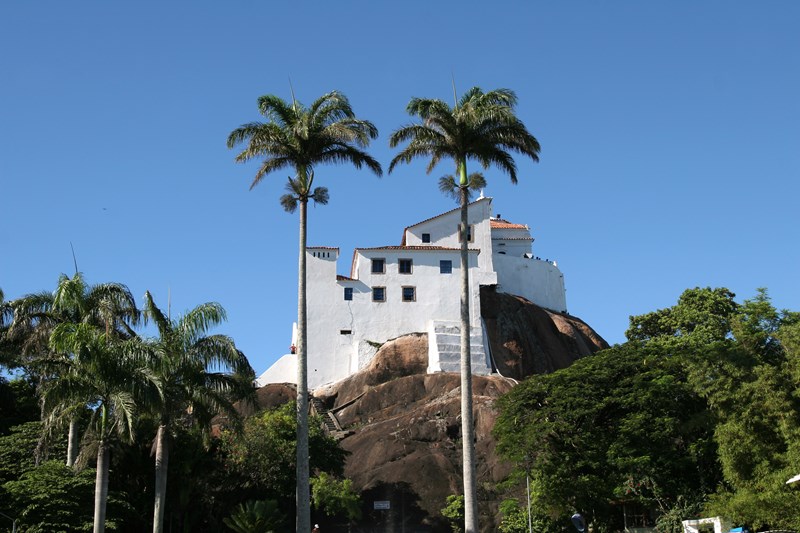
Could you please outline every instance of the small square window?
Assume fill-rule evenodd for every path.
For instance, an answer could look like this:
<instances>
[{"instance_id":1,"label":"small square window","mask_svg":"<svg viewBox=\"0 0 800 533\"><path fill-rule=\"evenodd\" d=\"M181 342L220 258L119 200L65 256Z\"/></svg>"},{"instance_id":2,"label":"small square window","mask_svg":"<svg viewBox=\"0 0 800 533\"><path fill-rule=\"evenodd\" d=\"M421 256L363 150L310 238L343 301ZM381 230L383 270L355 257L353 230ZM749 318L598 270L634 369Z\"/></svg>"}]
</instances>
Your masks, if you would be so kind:
<instances>
[{"instance_id":1,"label":"small square window","mask_svg":"<svg viewBox=\"0 0 800 533\"><path fill-rule=\"evenodd\" d=\"M440 273L443 274L448 274L452 273L452 261L450 260L440 260Z\"/></svg>"},{"instance_id":2,"label":"small square window","mask_svg":"<svg viewBox=\"0 0 800 533\"><path fill-rule=\"evenodd\" d=\"M467 242L473 242L473 225L468 225L467 228ZM462 227L459 223L457 230L458 232L459 242L462 242Z\"/></svg>"},{"instance_id":3,"label":"small square window","mask_svg":"<svg viewBox=\"0 0 800 533\"><path fill-rule=\"evenodd\" d=\"M376 274L383 274L385 271L385 259L381 258L371 259L371 273Z\"/></svg>"},{"instance_id":4,"label":"small square window","mask_svg":"<svg viewBox=\"0 0 800 533\"><path fill-rule=\"evenodd\" d=\"M430 233L423 233L421 236L422 243L430 243L431 241Z\"/></svg>"},{"instance_id":5,"label":"small square window","mask_svg":"<svg viewBox=\"0 0 800 533\"><path fill-rule=\"evenodd\" d=\"M372 300L376 302L386 302L385 293L385 287L372 287Z\"/></svg>"},{"instance_id":6,"label":"small square window","mask_svg":"<svg viewBox=\"0 0 800 533\"><path fill-rule=\"evenodd\" d=\"M407 302L413 302L416 300L416 296L415 287L411 286L403 286L402 289L402 301Z\"/></svg>"},{"instance_id":7,"label":"small square window","mask_svg":"<svg viewBox=\"0 0 800 533\"><path fill-rule=\"evenodd\" d=\"M398 270L400 274L411 274L413 267L413 259L398 259Z\"/></svg>"},{"instance_id":8,"label":"small square window","mask_svg":"<svg viewBox=\"0 0 800 533\"><path fill-rule=\"evenodd\" d=\"M351 287L344 287L344 300L349 301L353 300L353 288Z\"/></svg>"},{"instance_id":9,"label":"small square window","mask_svg":"<svg viewBox=\"0 0 800 533\"><path fill-rule=\"evenodd\" d=\"M352 334L352 330L348 330L342 329L344 330L340 330L340 334L343 335L350 335Z\"/></svg>"}]
</instances>

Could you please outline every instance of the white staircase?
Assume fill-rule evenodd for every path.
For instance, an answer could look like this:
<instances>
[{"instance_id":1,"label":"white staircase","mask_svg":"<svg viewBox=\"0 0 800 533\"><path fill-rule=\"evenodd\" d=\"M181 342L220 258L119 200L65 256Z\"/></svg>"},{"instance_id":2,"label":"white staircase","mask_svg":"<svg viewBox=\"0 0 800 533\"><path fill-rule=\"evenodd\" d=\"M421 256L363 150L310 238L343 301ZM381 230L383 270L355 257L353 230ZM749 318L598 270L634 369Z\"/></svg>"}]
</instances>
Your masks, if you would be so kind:
<instances>
[{"instance_id":1,"label":"white staircase","mask_svg":"<svg viewBox=\"0 0 800 533\"><path fill-rule=\"evenodd\" d=\"M460 324L455 322L441 321L432 321L429 326L429 362L428 373L443 372L460 373ZM490 373L482 331L481 327L473 327L470 331L470 351L472 366L472 373L485 375Z\"/></svg>"}]
</instances>

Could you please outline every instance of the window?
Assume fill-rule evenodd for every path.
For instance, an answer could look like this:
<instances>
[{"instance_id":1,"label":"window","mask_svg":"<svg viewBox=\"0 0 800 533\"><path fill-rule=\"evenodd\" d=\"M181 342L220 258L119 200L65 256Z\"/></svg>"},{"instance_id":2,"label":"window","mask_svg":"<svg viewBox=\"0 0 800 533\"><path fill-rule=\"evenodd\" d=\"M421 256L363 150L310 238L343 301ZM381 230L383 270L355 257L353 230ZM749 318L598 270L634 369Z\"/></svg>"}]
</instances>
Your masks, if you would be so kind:
<instances>
[{"instance_id":1,"label":"window","mask_svg":"<svg viewBox=\"0 0 800 533\"><path fill-rule=\"evenodd\" d=\"M468 225L467 230L467 242L473 242L473 225ZM459 242L462 242L462 232L461 225L459 224L457 229L458 233Z\"/></svg>"},{"instance_id":2,"label":"window","mask_svg":"<svg viewBox=\"0 0 800 533\"><path fill-rule=\"evenodd\" d=\"M383 274L385 271L385 259L381 258L371 259L371 273L376 274Z\"/></svg>"},{"instance_id":3,"label":"window","mask_svg":"<svg viewBox=\"0 0 800 533\"><path fill-rule=\"evenodd\" d=\"M450 260L440 260L440 274L448 274L452 273L452 261Z\"/></svg>"},{"instance_id":4,"label":"window","mask_svg":"<svg viewBox=\"0 0 800 533\"><path fill-rule=\"evenodd\" d=\"M430 233L422 233L421 239L422 241L422 243L429 243L431 242Z\"/></svg>"},{"instance_id":5,"label":"window","mask_svg":"<svg viewBox=\"0 0 800 533\"><path fill-rule=\"evenodd\" d=\"M342 330L340 330L340 335L350 335L352 334L352 330L348 330L344 329Z\"/></svg>"},{"instance_id":6,"label":"window","mask_svg":"<svg viewBox=\"0 0 800 533\"><path fill-rule=\"evenodd\" d=\"M376 302L385 302L386 298L385 297L385 287L372 287L372 300Z\"/></svg>"},{"instance_id":7,"label":"window","mask_svg":"<svg viewBox=\"0 0 800 533\"><path fill-rule=\"evenodd\" d=\"M411 286L402 286L402 301L407 302L414 302L416 299L415 287Z\"/></svg>"},{"instance_id":8,"label":"window","mask_svg":"<svg viewBox=\"0 0 800 533\"><path fill-rule=\"evenodd\" d=\"M400 274L412 274L413 263L412 259L398 259L398 270Z\"/></svg>"},{"instance_id":9,"label":"window","mask_svg":"<svg viewBox=\"0 0 800 533\"><path fill-rule=\"evenodd\" d=\"M349 301L353 300L353 288L351 287L344 287L344 300Z\"/></svg>"}]
</instances>

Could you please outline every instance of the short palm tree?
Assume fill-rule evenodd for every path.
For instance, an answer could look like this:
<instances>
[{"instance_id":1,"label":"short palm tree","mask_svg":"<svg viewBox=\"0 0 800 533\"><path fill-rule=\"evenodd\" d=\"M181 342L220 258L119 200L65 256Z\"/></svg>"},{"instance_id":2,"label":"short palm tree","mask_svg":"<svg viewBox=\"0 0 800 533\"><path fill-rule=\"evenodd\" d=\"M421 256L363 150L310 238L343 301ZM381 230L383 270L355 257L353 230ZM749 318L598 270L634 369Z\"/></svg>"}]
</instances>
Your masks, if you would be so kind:
<instances>
[{"instance_id":1,"label":"short palm tree","mask_svg":"<svg viewBox=\"0 0 800 533\"><path fill-rule=\"evenodd\" d=\"M41 387L42 411L47 414L46 424L51 424L61 418L72 420L74 416L73 405L83 405L91 412L87 432L93 435L97 444L96 463L97 472L95 490L94 533L104 533L108 491L110 448L111 441L116 437L128 442L133 440L137 398L143 396L142 390L149 386L148 377L144 369L141 342L137 339L122 341L107 333L103 328L87 323L67 323L55 325L50 338L51 347L54 352L71 354L71 358L63 358L52 363L58 367L56 379L47 380Z\"/></svg>"},{"instance_id":2,"label":"short palm tree","mask_svg":"<svg viewBox=\"0 0 800 533\"><path fill-rule=\"evenodd\" d=\"M297 365L297 515L296 530L304 533L310 529L309 461L308 456L308 412L306 278L307 206L309 199L324 205L328 200L328 190L323 187L312 188L315 176L314 170L318 165L348 163L358 168L365 166L379 176L383 173L380 164L364 151L371 139L377 138L377 129L371 122L356 118L347 97L336 91L323 95L307 107L294 100L290 103L274 95L261 96L258 100L259 111L269 121L244 124L230 133L226 143L230 149L244 143L244 148L236 157L236 162L245 162L257 158L263 160L251 185L251 189L260 183L267 174L288 168L294 171L287 184L288 193L280 199L285 211L294 212L299 204L298 314Z\"/></svg>"},{"instance_id":3,"label":"short palm tree","mask_svg":"<svg viewBox=\"0 0 800 533\"><path fill-rule=\"evenodd\" d=\"M150 408L159 421L155 444L155 497L153 533L162 532L169 456L169 437L177 424L186 421L197 423L204 429L208 429L214 415L223 414L234 420L238 415L232 403L253 391L254 372L243 353L237 349L233 340L225 335L205 335L209 329L223 322L226 318L225 310L218 303L204 303L187 312L175 321L156 306L150 293L146 291L144 299L144 318L157 326L158 338L147 340L148 353L147 374L156 394L150 403Z\"/></svg>"},{"instance_id":4,"label":"short palm tree","mask_svg":"<svg viewBox=\"0 0 800 533\"><path fill-rule=\"evenodd\" d=\"M452 108L442 100L413 98L407 106L408 114L419 118L421 122L404 126L392 133L389 145L394 148L402 143L409 142L392 160L389 167L390 174L398 163L408 163L419 157L430 158L427 170L429 174L442 159L452 159L455 164L455 177L446 176L440 180L440 188L447 192L457 192L461 210L461 309L460 313L461 375L461 399L465 517L465 533L478 532L475 471L471 365L468 254L468 208L470 191L484 183L481 174L467 174L467 163L470 159L479 162L485 170L493 164L509 175L513 184L517 182L516 166L510 151L530 157L534 161L538 161L539 143L514 113L517 97L511 90L501 89L485 92L475 87L467 91Z\"/></svg>"},{"instance_id":5,"label":"short palm tree","mask_svg":"<svg viewBox=\"0 0 800 533\"><path fill-rule=\"evenodd\" d=\"M53 293L42 292L27 295L10 303L14 317L8 332L9 340L19 346L27 368L43 382L59 377L53 373L64 368L62 359L72 357L70 353L54 353L49 338L57 325L67 323L92 325L100 328L110 337L121 339L132 338L135 334L132 328L138 323L139 313L132 295L126 286L119 283L87 284L82 274L77 271L72 278L62 274ZM72 467L78 452L78 434L77 415L85 406L79 402L71 407L75 415L69 421L68 450L66 464Z\"/></svg>"}]
</instances>

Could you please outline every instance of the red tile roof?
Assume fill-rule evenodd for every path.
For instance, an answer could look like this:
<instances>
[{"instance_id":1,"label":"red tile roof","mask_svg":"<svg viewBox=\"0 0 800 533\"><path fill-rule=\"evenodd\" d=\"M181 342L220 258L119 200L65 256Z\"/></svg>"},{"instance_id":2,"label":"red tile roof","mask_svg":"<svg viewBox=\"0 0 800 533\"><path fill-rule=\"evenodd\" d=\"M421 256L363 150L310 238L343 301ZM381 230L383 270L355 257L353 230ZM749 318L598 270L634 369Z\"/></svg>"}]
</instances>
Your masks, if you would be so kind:
<instances>
[{"instance_id":1,"label":"red tile roof","mask_svg":"<svg viewBox=\"0 0 800 533\"><path fill-rule=\"evenodd\" d=\"M490 227L493 229L528 229L527 225L512 223L502 219L490 219Z\"/></svg>"}]
</instances>

